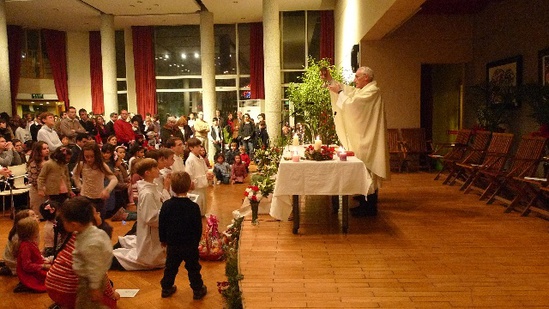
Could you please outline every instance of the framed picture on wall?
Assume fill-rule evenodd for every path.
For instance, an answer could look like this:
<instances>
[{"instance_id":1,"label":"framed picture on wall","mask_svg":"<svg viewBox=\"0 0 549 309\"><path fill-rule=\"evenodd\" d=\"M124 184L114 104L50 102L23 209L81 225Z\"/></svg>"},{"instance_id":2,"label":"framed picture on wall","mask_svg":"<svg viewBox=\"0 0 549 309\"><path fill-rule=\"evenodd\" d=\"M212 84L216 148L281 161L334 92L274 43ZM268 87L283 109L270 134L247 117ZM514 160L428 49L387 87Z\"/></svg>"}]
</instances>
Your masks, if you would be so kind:
<instances>
[{"instance_id":1,"label":"framed picture on wall","mask_svg":"<svg viewBox=\"0 0 549 309\"><path fill-rule=\"evenodd\" d=\"M545 48L547 49L540 50L538 53L538 65L539 77L539 81L541 85L549 85L549 48Z\"/></svg>"},{"instance_id":2,"label":"framed picture on wall","mask_svg":"<svg viewBox=\"0 0 549 309\"><path fill-rule=\"evenodd\" d=\"M520 102L517 97L517 89L522 83L522 55L512 57L488 63L486 66L487 81L488 97L487 99L489 104L504 104L516 107L520 107Z\"/></svg>"}]
</instances>

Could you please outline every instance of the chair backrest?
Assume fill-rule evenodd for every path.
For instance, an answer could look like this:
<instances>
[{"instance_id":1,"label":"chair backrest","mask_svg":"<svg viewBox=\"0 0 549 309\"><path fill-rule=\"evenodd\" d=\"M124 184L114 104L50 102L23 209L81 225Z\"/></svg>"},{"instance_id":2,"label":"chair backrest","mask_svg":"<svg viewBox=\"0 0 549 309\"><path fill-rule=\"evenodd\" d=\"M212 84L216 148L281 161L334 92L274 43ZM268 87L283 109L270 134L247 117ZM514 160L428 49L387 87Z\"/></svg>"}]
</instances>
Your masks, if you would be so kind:
<instances>
[{"instance_id":1,"label":"chair backrest","mask_svg":"<svg viewBox=\"0 0 549 309\"><path fill-rule=\"evenodd\" d=\"M470 138L472 134L472 130L466 129L462 129L460 130L459 130L454 143L457 145L468 145Z\"/></svg>"},{"instance_id":2,"label":"chair backrest","mask_svg":"<svg viewBox=\"0 0 549 309\"><path fill-rule=\"evenodd\" d=\"M525 177L532 176L536 172L537 164L541 158L543 156L547 139L543 137L535 137L527 135L522 137L512 161L509 170L508 176L516 176Z\"/></svg>"},{"instance_id":3,"label":"chair backrest","mask_svg":"<svg viewBox=\"0 0 549 309\"><path fill-rule=\"evenodd\" d=\"M24 188L25 186L24 180L24 176L26 176L27 172L26 164L19 164L21 165L10 166L9 169L14 177L14 187L17 188Z\"/></svg>"},{"instance_id":4,"label":"chair backrest","mask_svg":"<svg viewBox=\"0 0 549 309\"><path fill-rule=\"evenodd\" d=\"M477 164L481 162L484 157L485 151L489 144L492 135L492 131L477 131L474 136L474 139L469 152L463 163L473 164Z\"/></svg>"},{"instance_id":5,"label":"chair backrest","mask_svg":"<svg viewBox=\"0 0 549 309\"><path fill-rule=\"evenodd\" d=\"M389 151L391 153L396 153L401 152L400 144L399 129L387 129L387 139Z\"/></svg>"},{"instance_id":6,"label":"chair backrest","mask_svg":"<svg viewBox=\"0 0 549 309\"><path fill-rule=\"evenodd\" d=\"M500 171L504 166L506 161L506 157L511 147L514 135L509 133L492 133L492 137L488 146L485 157L483 161L482 165L489 166L489 169L493 171Z\"/></svg>"},{"instance_id":7,"label":"chair backrest","mask_svg":"<svg viewBox=\"0 0 549 309\"><path fill-rule=\"evenodd\" d=\"M402 141L405 143L407 152L416 153L427 153L428 151L425 133L425 128L401 128Z\"/></svg>"}]
</instances>

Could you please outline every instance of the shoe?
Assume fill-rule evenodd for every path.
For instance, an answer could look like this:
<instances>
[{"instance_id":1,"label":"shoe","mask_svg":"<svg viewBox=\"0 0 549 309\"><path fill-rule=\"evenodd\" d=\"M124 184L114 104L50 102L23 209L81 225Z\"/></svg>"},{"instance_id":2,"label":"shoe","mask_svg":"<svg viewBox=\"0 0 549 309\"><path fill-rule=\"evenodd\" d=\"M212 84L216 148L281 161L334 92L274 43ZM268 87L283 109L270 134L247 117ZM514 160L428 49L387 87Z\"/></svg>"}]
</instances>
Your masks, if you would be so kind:
<instances>
[{"instance_id":1,"label":"shoe","mask_svg":"<svg viewBox=\"0 0 549 309\"><path fill-rule=\"evenodd\" d=\"M167 289L162 289L161 297L164 298L165 298L169 297L175 293L177 289L176 285L173 285L171 288Z\"/></svg>"},{"instance_id":2,"label":"shoe","mask_svg":"<svg viewBox=\"0 0 549 309\"><path fill-rule=\"evenodd\" d=\"M35 291L27 287L20 282L19 282L14 289L13 292L16 293L34 292Z\"/></svg>"},{"instance_id":3,"label":"shoe","mask_svg":"<svg viewBox=\"0 0 549 309\"><path fill-rule=\"evenodd\" d=\"M193 291L193 299L196 300L202 299L207 293L207 288L204 284L201 289L196 291Z\"/></svg>"},{"instance_id":4,"label":"shoe","mask_svg":"<svg viewBox=\"0 0 549 309\"><path fill-rule=\"evenodd\" d=\"M57 304L55 303L51 305L47 308L50 309L61 309L61 307Z\"/></svg>"},{"instance_id":5,"label":"shoe","mask_svg":"<svg viewBox=\"0 0 549 309\"><path fill-rule=\"evenodd\" d=\"M12 276L13 274L10 268L6 266L5 265L0 268L0 276Z\"/></svg>"}]
</instances>

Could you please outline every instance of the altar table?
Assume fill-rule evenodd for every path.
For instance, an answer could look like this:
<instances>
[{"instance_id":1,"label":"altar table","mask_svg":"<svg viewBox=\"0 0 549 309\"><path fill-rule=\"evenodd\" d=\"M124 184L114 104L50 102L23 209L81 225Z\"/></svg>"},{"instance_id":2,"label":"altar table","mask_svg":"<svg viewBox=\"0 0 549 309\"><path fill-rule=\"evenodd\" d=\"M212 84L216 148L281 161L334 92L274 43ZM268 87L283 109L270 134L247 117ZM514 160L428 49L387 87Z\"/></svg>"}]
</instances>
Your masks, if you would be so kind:
<instances>
[{"instance_id":1,"label":"altar table","mask_svg":"<svg viewBox=\"0 0 549 309\"><path fill-rule=\"evenodd\" d=\"M299 196L308 195L336 195L343 196L342 201L342 229L345 234L348 230L348 195L360 194L367 195L374 192L371 188L372 179L363 162L354 156L349 156L346 161L341 161L336 157L332 160L324 161L302 160L298 162L294 162L290 160L282 160L280 164L276 179L270 213L272 217L280 220L287 221L290 213L293 213L293 233L297 234L300 223ZM291 205L290 202L290 196L293 196Z\"/></svg>"}]
</instances>

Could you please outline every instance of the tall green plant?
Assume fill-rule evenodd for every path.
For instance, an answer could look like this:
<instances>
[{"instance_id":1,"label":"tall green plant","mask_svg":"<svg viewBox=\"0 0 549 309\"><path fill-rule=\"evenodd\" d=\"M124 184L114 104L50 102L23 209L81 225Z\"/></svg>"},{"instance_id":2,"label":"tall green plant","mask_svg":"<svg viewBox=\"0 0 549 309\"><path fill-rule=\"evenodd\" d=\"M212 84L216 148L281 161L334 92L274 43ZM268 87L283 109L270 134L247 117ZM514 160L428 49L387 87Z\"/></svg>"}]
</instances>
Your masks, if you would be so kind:
<instances>
[{"instance_id":1,"label":"tall green plant","mask_svg":"<svg viewBox=\"0 0 549 309\"><path fill-rule=\"evenodd\" d=\"M311 57L308 58L308 66L302 76L300 77L301 83L291 83L287 91L288 98L292 102L294 116L298 119L303 119L304 124L306 131L305 142L312 142L316 136L320 136L322 140L325 144L339 144L337 136L331 107L329 90L323 86L324 82L320 77L320 69L324 67L329 69L333 78L338 81L342 82L342 76L341 69L330 64L328 59L323 59L317 62Z\"/></svg>"}]
</instances>

